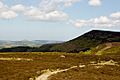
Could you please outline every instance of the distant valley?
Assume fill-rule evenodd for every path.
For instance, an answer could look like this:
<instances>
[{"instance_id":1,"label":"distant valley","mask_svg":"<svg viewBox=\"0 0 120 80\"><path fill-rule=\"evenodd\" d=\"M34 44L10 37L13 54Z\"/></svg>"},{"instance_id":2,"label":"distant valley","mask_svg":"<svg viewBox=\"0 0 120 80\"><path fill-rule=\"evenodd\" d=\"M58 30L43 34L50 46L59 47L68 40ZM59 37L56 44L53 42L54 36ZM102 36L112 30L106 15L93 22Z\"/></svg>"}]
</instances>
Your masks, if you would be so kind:
<instances>
[{"instance_id":1,"label":"distant valley","mask_svg":"<svg viewBox=\"0 0 120 80\"><path fill-rule=\"evenodd\" d=\"M47 40L33 40L31 41L27 40L15 41L1 40L0 41L0 49L3 48L8 48L20 46L24 46L35 47L40 47L41 45L48 44L58 43L62 43L63 41Z\"/></svg>"}]
</instances>

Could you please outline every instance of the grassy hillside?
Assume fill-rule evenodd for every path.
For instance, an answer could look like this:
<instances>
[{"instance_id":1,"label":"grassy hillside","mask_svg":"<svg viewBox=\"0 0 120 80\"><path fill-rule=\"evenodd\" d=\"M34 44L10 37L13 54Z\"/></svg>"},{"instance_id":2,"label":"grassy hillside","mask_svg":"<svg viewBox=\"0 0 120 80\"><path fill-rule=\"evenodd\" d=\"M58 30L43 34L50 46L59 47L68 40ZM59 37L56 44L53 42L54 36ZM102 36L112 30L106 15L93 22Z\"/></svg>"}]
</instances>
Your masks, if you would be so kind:
<instances>
[{"instance_id":1,"label":"grassy hillside","mask_svg":"<svg viewBox=\"0 0 120 80\"><path fill-rule=\"evenodd\" d=\"M84 34L81 36L67 42L53 46L50 48L50 51L66 52L77 52L89 50L90 48L95 47L100 44L108 42L120 42L120 32L116 32L104 31L97 30L93 30L89 32L85 34Z\"/></svg>"},{"instance_id":2,"label":"grassy hillside","mask_svg":"<svg viewBox=\"0 0 120 80\"><path fill-rule=\"evenodd\" d=\"M109 42L111 43L106 43L98 45L97 47L93 48L90 50L84 52L80 52L80 53L92 55L120 55L120 42Z\"/></svg>"}]
</instances>

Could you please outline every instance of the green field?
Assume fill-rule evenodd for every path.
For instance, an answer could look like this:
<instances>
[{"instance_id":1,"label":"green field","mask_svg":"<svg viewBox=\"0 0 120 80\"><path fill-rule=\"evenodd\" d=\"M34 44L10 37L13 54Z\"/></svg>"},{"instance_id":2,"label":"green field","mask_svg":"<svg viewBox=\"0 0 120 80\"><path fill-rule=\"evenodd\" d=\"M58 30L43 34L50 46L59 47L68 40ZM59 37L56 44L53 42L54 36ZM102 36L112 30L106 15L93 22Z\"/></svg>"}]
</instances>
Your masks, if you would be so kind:
<instances>
[{"instance_id":1,"label":"green field","mask_svg":"<svg viewBox=\"0 0 120 80\"><path fill-rule=\"evenodd\" d=\"M77 53L63 53L51 52L47 53L37 52L28 52L24 53L0 53L0 80L28 80L31 78L33 79L38 76L42 74L44 72L42 71L48 69L52 70L61 69L65 69L74 66L78 66L81 64L83 64L87 66L83 68L79 68L72 69L68 71L56 74L49 77L50 80L119 80L120 78L120 66L111 65L106 65L100 68L96 68L92 65L90 65L90 62L95 61L93 62L107 61L112 60L116 61L118 65L120 64L120 56L118 55L108 55L104 56L90 55L81 55ZM64 57L61 56L65 55L64 56Z\"/></svg>"}]
</instances>

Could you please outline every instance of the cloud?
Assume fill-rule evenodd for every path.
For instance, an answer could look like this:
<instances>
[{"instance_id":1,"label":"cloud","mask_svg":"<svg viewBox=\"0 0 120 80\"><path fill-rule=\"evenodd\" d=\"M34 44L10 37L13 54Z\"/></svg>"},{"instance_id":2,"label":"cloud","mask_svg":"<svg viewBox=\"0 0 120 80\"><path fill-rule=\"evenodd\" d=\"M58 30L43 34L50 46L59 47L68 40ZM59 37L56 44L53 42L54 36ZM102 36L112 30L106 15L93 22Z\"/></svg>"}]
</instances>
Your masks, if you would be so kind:
<instances>
[{"instance_id":1,"label":"cloud","mask_svg":"<svg viewBox=\"0 0 120 80\"><path fill-rule=\"evenodd\" d=\"M26 10L26 6L25 6L21 4L19 4L12 6L11 9L12 10L16 12L24 12Z\"/></svg>"},{"instance_id":2,"label":"cloud","mask_svg":"<svg viewBox=\"0 0 120 80\"><path fill-rule=\"evenodd\" d=\"M17 17L17 13L9 9L7 5L3 4L0 0L0 18L3 19L12 19L16 17Z\"/></svg>"},{"instance_id":3,"label":"cloud","mask_svg":"<svg viewBox=\"0 0 120 80\"><path fill-rule=\"evenodd\" d=\"M60 9L64 7L68 7L71 6L76 3L80 1L81 0L42 0L39 5L39 6L42 11L46 11L47 12L56 10Z\"/></svg>"},{"instance_id":4,"label":"cloud","mask_svg":"<svg viewBox=\"0 0 120 80\"><path fill-rule=\"evenodd\" d=\"M4 2L0 1L0 18L3 19L9 19L16 18L20 12L22 16L23 14L25 18L26 17L28 19L32 20L47 21L63 21L68 19L68 14L67 14L62 10L59 8L60 5L64 3L66 3L66 1L69 2L74 3L70 0L65 0L67 1L61 0L42 0L39 6L35 7L31 6L27 6L20 4L13 5L10 7L9 7L6 5L2 3Z\"/></svg>"},{"instance_id":5,"label":"cloud","mask_svg":"<svg viewBox=\"0 0 120 80\"><path fill-rule=\"evenodd\" d=\"M64 6L67 7L71 6L75 3L80 2L80 0L63 0L64 2Z\"/></svg>"},{"instance_id":6,"label":"cloud","mask_svg":"<svg viewBox=\"0 0 120 80\"><path fill-rule=\"evenodd\" d=\"M28 17L28 19L33 20L48 21L63 21L68 19L69 18L68 14L64 12L61 8L62 6L66 7L67 6L68 7L67 3L71 4L68 6L73 6L71 5L81 0L42 0L39 5L39 7L30 7L26 9L28 10L25 10L24 15Z\"/></svg>"},{"instance_id":7,"label":"cloud","mask_svg":"<svg viewBox=\"0 0 120 80\"><path fill-rule=\"evenodd\" d=\"M13 12L15 11L7 10L9 11L4 11L0 13L0 18L5 19L11 19L17 17L17 13Z\"/></svg>"},{"instance_id":8,"label":"cloud","mask_svg":"<svg viewBox=\"0 0 120 80\"><path fill-rule=\"evenodd\" d=\"M4 5L0 0L0 7L1 9Z\"/></svg>"},{"instance_id":9,"label":"cloud","mask_svg":"<svg viewBox=\"0 0 120 80\"><path fill-rule=\"evenodd\" d=\"M60 21L67 20L68 19L68 15L65 13L61 11L55 10L48 12L42 11L37 8L33 7L31 8L24 13L24 15L28 17L30 20L34 20L47 21Z\"/></svg>"},{"instance_id":10,"label":"cloud","mask_svg":"<svg viewBox=\"0 0 120 80\"><path fill-rule=\"evenodd\" d=\"M120 19L120 12L115 12L117 13L112 13L110 16L110 17Z\"/></svg>"},{"instance_id":11,"label":"cloud","mask_svg":"<svg viewBox=\"0 0 120 80\"><path fill-rule=\"evenodd\" d=\"M80 27L86 26L87 21L85 20L75 20L77 21L73 21L71 22L75 25L73 26Z\"/></svg>"},{"instance_id":12,"label":"cloud","mask_svg":"<svg viewBox=\"0 0 120 80\"><path fill-rule=\"evenodd\" d=\"M105 16L99 16L101 17L91 19L88 21L89 25L95 27L111 27L115 25L111 24L112 20L109 18Z\"/></svg>"},{"instance_id":13,"label":"cloud","mask_svg":"<svg viewBox=\"0 0 120 80\"><path fill-rule=\"evenodd\" d=\"M101 0L89 0L89 2L88 2L90 6L100 6L101 4Z\"/></svg>"},{"instance_id":14,"label":"cloud","mask_svg":"<svg viewBox=\"0 0 120 80\"><path fill-rule=\"evenodd\" d=\"M77 27L82 27L86 26L95 27L111 27L120 26L120 16L117 14L120 13L120 12L115 12L117 13L113 13L109 16L101 16L96 18L92 18L88 20L77 20L72 22L73 25ZM114 19L113 20L113 18L114 18Z\"/></svg>"}]
</instances>

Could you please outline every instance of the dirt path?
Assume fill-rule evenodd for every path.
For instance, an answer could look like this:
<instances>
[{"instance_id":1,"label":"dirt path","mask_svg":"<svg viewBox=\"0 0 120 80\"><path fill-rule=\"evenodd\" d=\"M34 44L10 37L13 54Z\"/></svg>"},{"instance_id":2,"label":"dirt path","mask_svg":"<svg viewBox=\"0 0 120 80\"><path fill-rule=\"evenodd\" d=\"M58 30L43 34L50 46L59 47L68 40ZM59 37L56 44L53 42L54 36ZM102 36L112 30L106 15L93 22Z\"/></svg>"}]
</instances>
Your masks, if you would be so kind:
<instances>
[{"instance_id":1,"label":"dirt path","mask_svg":"<svg viewBox=\"0 0 120 80\"><path fill-rule=\"evenodd\" d=\"M106 46L107 47L105 47L96 53L97 55L101 55L101 52L106 50L112 47L112 44L111 43L107 43Z\"/></svg>"},{"instance_id":2,"label":"dirt path","mask_svg":"<svg viewBox=\"0 0 120 80\"><path fill-rule=\"evenodd\" d=\"M13 57L7 58L2 58L4 57L0 58L0 60L5 61L12 61L10 60L17 61L32 61L34 59L22 58L11 58Z\"/></svg>"},{"instance_id":3,"label":"dirt path","mask_svg":"<svg viewBox=\"0 0 120 80\"><path fill-rule=\"evenodd\" d=\"M59 69L54 71L46 70L47 71L35 79L36 80L48 80L48 76L49 77L54 74L56 74L62 72L67 71L71 69L77 68L79 66L74 66L67 69L65 69L59 70Z\"/></svg>"}]
</instances>

